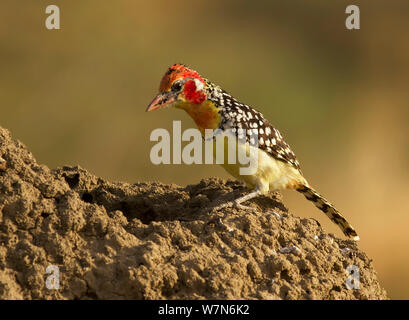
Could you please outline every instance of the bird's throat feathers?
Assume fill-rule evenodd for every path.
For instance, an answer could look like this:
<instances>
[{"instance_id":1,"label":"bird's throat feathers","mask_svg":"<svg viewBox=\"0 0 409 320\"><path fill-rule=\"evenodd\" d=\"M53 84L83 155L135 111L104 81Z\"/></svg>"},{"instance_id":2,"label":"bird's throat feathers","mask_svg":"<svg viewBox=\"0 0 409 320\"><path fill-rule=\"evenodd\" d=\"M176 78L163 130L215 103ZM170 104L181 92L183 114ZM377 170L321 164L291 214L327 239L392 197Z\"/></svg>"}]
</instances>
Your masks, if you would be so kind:
<instances>
[{"instance_id":1,"label":"bird's throat feathers","mask_svg":"<svg viewBox=\"0 0 409 320\"><path fill-rule=\"evenodd\" d=\"M205 101L199 104L187 102L178 102L174 107L185 110L189 115L195 122L198 128L203 135L205 129L216 129L219 127L221 120L220 109L215 106L213 102L209 100L205 100Z\"/></svg>"}]
</instances>

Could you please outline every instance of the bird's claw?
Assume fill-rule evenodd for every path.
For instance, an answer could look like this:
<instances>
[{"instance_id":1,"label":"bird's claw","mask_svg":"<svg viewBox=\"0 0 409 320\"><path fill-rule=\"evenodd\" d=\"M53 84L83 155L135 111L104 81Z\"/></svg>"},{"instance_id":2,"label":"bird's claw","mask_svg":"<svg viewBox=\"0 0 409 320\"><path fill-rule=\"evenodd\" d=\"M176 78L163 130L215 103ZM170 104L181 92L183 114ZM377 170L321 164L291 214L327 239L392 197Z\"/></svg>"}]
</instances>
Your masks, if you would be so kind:
<instances>
[{"instance_id":1,"label":"bird's claw","mask_svg":"<svg viewBox=\"0 0 409 320\"><path fill-rule=\"evenodd\" d=\"M246 211L249 210L254 212L257 210L254 208L249 206L245 206L235 201L230 201L219 205L204 209L203 211L210 211L208 212L214 211L218 211L225 208L231 208L229 207L235 208Z\"/></svg>"},{"instance_id":2,"label":"bird's claw","mask_svg":"<svg viewBox=\"0 0 409 320\"><path fill-rule=\"evenodd\" d=\"M234 202L233 206L237 208L238 209L247 211L245 210L247 210L251 211L256 212L256 209L252 207L248 206L245 206L239 203Z\"/></svg>"}]
</instances>

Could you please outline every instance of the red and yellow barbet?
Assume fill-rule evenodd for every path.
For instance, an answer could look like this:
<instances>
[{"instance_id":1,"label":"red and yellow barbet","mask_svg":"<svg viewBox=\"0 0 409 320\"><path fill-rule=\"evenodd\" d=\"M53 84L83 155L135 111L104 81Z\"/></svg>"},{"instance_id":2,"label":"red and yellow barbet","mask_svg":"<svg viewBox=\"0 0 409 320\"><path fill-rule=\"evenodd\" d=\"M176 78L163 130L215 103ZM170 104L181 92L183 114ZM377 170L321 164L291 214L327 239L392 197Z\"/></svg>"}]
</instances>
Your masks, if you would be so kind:
<instances>
[{"instance_id":1,"label":"red and yellow barbet","mask_svg":"<svg viewBox=\"0 0 409 320\"><path fill-rule=\"evenodd\" d=\"M218 86L201 76L195 71L182 64L175 64L168 69L161 81L158 95L154 99L148 106L147 111L151 111L169 106L185 110L192 117L203 136L206 129L219 129L223 131L229 130L235 134L238 142L249 145L252 140L252 134L257 134L258 144L258 151L257 158L258 164L256 172L251 175L239 175L238 165L234 165L226 163L222 165L227 171L238 179L243 180L247 185L253 191L229 204L243 207L241 203L260 195L268 193L270 190L293 189L298 191L311 201L335 223L339 226L346 236L360 240L355 230L333 205L312 188L302 174L295 155L283 138L279 131L275 128L264 118L262 114L251 107L239 101Z\"/></svg>"}]
</instances>

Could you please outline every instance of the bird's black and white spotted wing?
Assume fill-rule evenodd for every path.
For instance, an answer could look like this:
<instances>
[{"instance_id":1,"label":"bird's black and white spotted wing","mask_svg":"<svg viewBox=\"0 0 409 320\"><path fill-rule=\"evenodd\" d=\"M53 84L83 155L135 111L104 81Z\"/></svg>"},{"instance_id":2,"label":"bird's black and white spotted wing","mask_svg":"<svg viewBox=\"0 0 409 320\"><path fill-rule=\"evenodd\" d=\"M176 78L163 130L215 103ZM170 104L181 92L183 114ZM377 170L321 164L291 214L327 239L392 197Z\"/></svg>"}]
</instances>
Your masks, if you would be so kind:
<instances>
[{"instance_id":1,"label":"bird's black and white spotted wing","mask_svg":"<svg viewBox=\"0 0 409 320\"><path fill-rule=\"evenodd\" d=\"M278 130L271 125L263 116L262 114L249 106L240 102L223 90L215 86L210 92L208 98L214 102L220 109L222 116L222 121L219 129L224 130L230 129L239 139L247 142L251 145L258 143L258 147L276 159L290 164L300 171L300 166L295 155Z\"/></svg>"}]
</instances>

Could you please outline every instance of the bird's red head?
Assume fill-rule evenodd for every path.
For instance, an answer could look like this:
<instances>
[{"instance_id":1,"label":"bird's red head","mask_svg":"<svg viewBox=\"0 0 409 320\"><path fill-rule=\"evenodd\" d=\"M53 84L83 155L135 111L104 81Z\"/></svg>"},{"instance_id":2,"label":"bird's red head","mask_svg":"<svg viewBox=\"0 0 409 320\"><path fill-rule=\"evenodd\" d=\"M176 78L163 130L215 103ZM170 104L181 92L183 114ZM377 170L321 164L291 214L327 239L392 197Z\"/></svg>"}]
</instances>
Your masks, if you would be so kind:
<instances>
[{"instance_id":1,"label":"bird's red head","mask_svg":"<svg viewBox=\"0 0 409 320\"><path fill-rule=\"evenodd\" d=\"M202 103L206 100L206 82L197 72L181 64L176 64L171 66L162 78L159 89L159 93L149 105L146 111L153 111L171 105L178 106L178 104L189 104L198 105Z\"/></svg>"}]
</instances>

